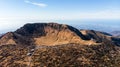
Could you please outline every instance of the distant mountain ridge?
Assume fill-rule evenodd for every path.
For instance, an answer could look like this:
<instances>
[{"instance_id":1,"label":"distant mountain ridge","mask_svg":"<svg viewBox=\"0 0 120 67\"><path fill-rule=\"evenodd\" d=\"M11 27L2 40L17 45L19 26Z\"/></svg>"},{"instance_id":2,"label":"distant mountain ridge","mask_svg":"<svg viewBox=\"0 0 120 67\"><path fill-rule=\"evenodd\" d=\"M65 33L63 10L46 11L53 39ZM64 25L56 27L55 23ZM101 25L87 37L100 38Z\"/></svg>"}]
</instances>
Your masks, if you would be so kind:
<instances>
[{"instance_id":1,"label":"distant mountain ridge","mask_svg":"<svg viewBox=\"0 0 120 67\"><path fill-rule=\"evenodd\" d=\"M79 44L88 45L92 45L93 43L93 45L102 43L107 42L112 43L118 45L120 44L120 39L118 38L112 37L110 34L96 31L92 30L80 30L80 31L77 29L71 26L63 24L53 23L35 23L31 24L27 24L22 27L14 32L10 32L5 34L5 35L1 37L0 42L0 44L15 44L30 45L34 44L37 45L45 45L50 46L64 44L74 43Z\"/></svg>"},{"instance_id":2,"label":"distant mountain ridge","mask_svg":"<svg viewBox=\"0 0 120 67\"><path fill-rule=\"evenodd\" d=\"M0 34L0 38L1 37L5 34Z\"/></svg>"},{"instance_id":3,"label":"distant mountain ridge","mask_svg":"<svg viewBox=\"0 0 120 67\"><path fill-rule=\"evenodd\" d=\"M2 35L3 34L0 34L0 38Z\"/></svg>"},{"instance_id":4,"label":"distant mountain ridge","mask_svg":"<svg viewBox=\"0 0 120 67\"><path fill-rule=\"evenodd\" d=\"M112 35L118 37L120 37L120 31L115 31L111 32Z\"/></svg>"}]
</instances>

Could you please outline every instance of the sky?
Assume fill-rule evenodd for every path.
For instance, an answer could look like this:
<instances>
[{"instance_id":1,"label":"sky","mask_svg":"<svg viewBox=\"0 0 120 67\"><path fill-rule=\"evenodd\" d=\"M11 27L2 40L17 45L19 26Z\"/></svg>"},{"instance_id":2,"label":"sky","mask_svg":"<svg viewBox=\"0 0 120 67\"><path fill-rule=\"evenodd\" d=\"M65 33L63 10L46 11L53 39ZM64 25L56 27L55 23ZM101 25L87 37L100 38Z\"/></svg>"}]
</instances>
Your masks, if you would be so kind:
<instances>
[{"instance_id":1,"label":"sky","mask_svg":"<svg viewBox=\"0 0 120 67\"><path fill-rule=\"evenodd\" d=\"M58 20L65 20L73 21L78 21L101 20L120 20L120 0L0 0L0 32L11 30L19 27L26 23L41 22L59 22ZM60 21L61 22L59 23L64 23L64 22ZM69 23L70 22L66 22L67 23ZM77 25L78 22L76 22ZM72 22L71 23L75 23L73 22Z\"/></svg>"}]
</instances>

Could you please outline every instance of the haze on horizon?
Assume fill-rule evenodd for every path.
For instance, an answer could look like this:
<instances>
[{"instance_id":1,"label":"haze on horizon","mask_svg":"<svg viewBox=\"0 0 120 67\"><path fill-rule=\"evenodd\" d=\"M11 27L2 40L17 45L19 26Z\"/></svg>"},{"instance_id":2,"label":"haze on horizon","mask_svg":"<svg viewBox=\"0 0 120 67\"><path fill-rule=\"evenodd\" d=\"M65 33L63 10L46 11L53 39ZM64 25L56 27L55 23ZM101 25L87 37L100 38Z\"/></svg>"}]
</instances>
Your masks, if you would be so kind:
<instances>
[{"instance_id":1,"label":"haze on horizon","mask_svg":"<svg viewBox=\"0 0 120 67\"><path fill-rule=\"evenodd\" d=\"M79 24L81 22L86 23L83 21L100 21L98 20L106 21L110 21L112 20L113 22L110 23L111 25L115 23L117 25L119 25L113 21L119 21L120 21L120 0L73 0L75 1L71 0L38 0L0 0L0 32L7 32L5 31L16 29L20 27L26 23L35 22L58 22L63 23L72 24L76 21L80 21L75 23L75 24ZM97 24L101 24L101 22L94 22ZM67 22L69 21L74 21L72 22ZM89 23L91 22L86 22ZM104 25L103 22L102 24ZM109 22L108 23L109 25Z\"/></svg>"}]
</instances>

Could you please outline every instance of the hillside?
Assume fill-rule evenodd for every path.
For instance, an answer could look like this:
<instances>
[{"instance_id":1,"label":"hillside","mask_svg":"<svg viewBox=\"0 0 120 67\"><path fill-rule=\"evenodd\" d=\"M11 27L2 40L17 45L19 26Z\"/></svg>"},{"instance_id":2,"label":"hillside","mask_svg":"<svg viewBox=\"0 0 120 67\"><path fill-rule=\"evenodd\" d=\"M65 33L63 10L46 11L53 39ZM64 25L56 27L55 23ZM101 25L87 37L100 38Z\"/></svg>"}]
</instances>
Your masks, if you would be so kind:
<instances>
[{"instance_id":1,"label":"hillside","mask_svg":"<svg viewBox=\"0 0 120 67\"><path fill-rule=\"evenodd\" d=\"M3 67L22 67L20 66L25 67L31 66L29 67L119 67L120 65L120 48L116 46L112 45L103 44L95 46L94 45L90 46L83 45L77 44L62 44L64 45L54 46L38 46L34 47L36 48L32 56L28 55L29 51L32 50L33 50L33 48L29 49L27 47L12 45L8 45L0 46L0 66Z\"/></svg>"},{"instance_id":2,"label":"hillside","mask_svg":"<svg viewBox=\"0 0 120 67\"><path fill-rule=\"evenodd\" d=\"M0 44L14 44L29 45L34 45L32 44L39 45L47 45L52 46L56 45L65 44L73 43L87 45L92 45L90 44L94 45L103 43L107 41L107 42L112 43L115 45L119 45L120 43L120 38L113 37L110 35L109 34L96 31L88 30L87 31L85 30L80 31L77 29L71 26L63 24L51 23L36 23L32 24L27 24L22 27L14 32L11 32L5 34L5 36L4 34L0 40Z\"/></svg>"}]
</instances>

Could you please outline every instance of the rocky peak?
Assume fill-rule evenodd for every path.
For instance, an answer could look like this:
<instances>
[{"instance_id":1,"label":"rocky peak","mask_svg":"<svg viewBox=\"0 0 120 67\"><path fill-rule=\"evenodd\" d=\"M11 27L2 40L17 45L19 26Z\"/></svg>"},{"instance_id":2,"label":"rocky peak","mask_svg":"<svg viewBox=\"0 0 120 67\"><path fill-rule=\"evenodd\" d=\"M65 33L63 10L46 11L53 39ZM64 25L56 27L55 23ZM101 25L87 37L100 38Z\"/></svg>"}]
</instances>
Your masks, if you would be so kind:
<instances>
[{"instance_id":1,"label":"rocky peak","mask_svg":"<svg viewBox=\"0 0 120 67\"><path fill-rule=\"evenodd\" d=\"M33 37L38 36L44 36L48 33L49 33L53 30L55 30L59 32L60 31L66 31L64 30L68 31L68 30L75 33L83 39L85 39L81 33L79 32L80 31L75 28L71 26L63 24L53 23L39 23L29 24L31 23L27 24L22 27L16 31L15 32L24 36L35 36Z\"/></svg>"},{"instance_id":2,"label":"rocky peak","mask_svg":"<svg viewBox=\"0 0 120 67\"><path fill-rule=\"evenodd\" d=\"M71 26L63 24L53 23L36 23L30 24L31 23L24 25L24 26L14 32L16 33L23 36L28 38L32 38L34 40L35 44L57 44L72 43L79 43L81 39L82 40L86 40L86 38L81 33L79 30Z\"/></svg>"}]
</instances>

